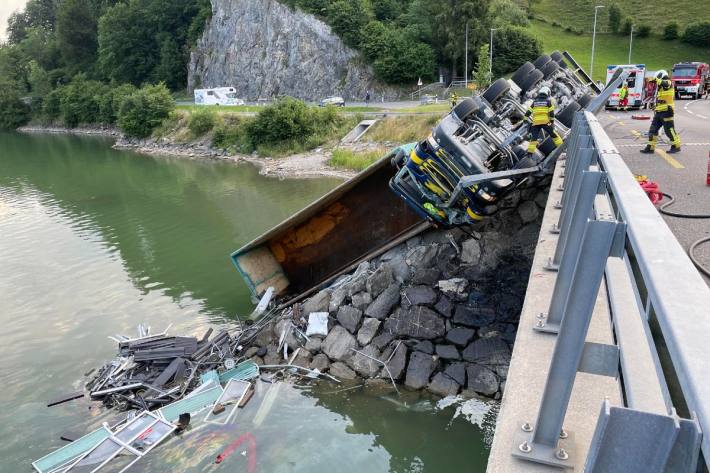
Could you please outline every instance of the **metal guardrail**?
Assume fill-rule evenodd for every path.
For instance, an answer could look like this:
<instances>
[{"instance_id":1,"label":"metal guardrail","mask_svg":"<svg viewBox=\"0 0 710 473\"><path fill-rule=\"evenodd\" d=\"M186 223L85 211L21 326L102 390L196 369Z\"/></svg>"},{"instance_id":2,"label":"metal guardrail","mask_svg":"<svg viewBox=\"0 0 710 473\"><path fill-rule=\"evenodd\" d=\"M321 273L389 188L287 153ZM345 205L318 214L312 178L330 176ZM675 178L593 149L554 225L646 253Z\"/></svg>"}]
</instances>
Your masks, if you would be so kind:
<instances>
[{"instance_id":1,"label":"metal guardrail","mask_svg":"<svg viewBox=\"0 0 710 473\"><path fill-rule=\"evenodd\" d=\"M605 473L696 472L699 464L707 468L710 457L710 436L701 434L710 430L710 290L687 256L684 250L640 187L596 117L588 112L577 112L568 141L560 219L553 232L560 233L555 254L546 268L558 272L548 314L540 314L533 330L558 334L535 423L523 423L511 452L516 458L567 469L584 463L584 472ZM585 459L574 457L579 453L559 442L571 435L563 425L576 375L579 371L618 378L624 401L624 407L613 406L606 400L602 402L595 432ZM601 284L605 284L616 345L584 343Z\"/></svg>"}]
</instances>

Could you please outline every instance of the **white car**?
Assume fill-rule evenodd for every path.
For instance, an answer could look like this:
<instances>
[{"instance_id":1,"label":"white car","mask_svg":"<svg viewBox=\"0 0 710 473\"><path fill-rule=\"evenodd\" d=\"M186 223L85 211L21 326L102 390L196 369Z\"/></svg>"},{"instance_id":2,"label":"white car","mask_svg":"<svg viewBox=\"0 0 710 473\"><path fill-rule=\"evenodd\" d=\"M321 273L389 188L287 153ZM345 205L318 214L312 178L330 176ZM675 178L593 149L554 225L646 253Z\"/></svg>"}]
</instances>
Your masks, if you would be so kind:
<instances>
[{"instance_id":1,"label":"white car","mask_svg":"<svg viewBox=\"0 0 710 473\"><path fill-rule=\"evenodd\" d=\"M338 106L343 107L345 106L345 102L343 98L339 96L331 96L333 97L328 97L320 101L320 106Z\"/></svg>"}]
</instances>

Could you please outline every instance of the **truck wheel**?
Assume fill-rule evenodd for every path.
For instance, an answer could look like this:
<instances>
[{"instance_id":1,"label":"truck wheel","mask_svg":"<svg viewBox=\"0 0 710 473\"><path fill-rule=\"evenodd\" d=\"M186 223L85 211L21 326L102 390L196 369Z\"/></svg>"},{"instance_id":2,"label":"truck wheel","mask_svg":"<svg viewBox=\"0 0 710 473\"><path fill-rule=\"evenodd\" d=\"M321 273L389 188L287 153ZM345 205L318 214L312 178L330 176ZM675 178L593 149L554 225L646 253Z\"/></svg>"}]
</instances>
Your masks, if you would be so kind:
<instances>
[{"instance_id":1,"label":"truck wheel","mask_svg":"<svg viewBox=\"0 0 710 473\"><path fill-rule=\"evenodd\" d=\"M567 66L564 60L564 56L558 51L555 51L550 54L551 59L558 63L561 67Z\"/></svg>"},{"instance_id":2,"label":"truck wheel","mask_svg":"<svg viewBox=\"0 0 710 473\"><path fill-rule=\"evenodd\" d=\"M550 56L546 55L541 55L543 56L538 57L533 63L534 66L539 69L546 64L551 60Z\"/></svg>"},{"instance_id":3,"label":"truck wheel","mask_svg":"<svg viewBox=\"0 0 710 473\"><path fill-rule=\"evenodd\" d=\"M521 65L511 77L511 79L514 83L520 87L522 87L523 82L527 77L531 71L535 69L535 67L531 62L526 62L522 65Z\"/></svg>"},{"instance_id":4,"label":"truck wheel","mask_svg":"<svg viewBox=\"0 0 710 473\"><path fill-rule=\"evenodd\" d=\"M550 61L547 63L540 69L543 74L545 79L547 79L557 72L560 68L557 62L553 61Z\"/></svg>"},{"instance_id":5,"label":"truck wheel","mask_svg":"<svg viewBox=\"0 0 710 473\"><path fill-rule=\"evenodd\" d=\"M557 113L556 119L561 123L568 128L570 128L572 124L574 118L574 114L581 109L580 105L575 101L571 101L558 115Z\"/></svg>"},{"instance_id":6,"label":"truck wheel","mask_svg":"<svg viewBox=\"0 0 710 473\"><path fill-rule=\"evenodd\" d=\"M498 101L510 88L510 86L507 80L502 78L499 78L484 92L482 96L488 103L492 105Z\"/></svg>"},{"instance_id":7,"label":"truck wheel","mask_svg":"<svg viewBox=\"0 0 710 473\"><path fill-rule=\"evenodd\" d=\"M478 104L471 97L467 97L455 106L452 111L462 122L471 115L477 112L480 108Z\"/></svg>"},{"instance_id":8,"label":"truck wheel","mask_svg":"<svg viewBox=\"0 0 710 473\"><path fill-rule=\"evenodd\" d=\"M586 105L590 103L592 101L592 97L588 94L585 94L576 100L582 109L586 107Z\"/></svg>"},{"instance_id":9,"label":"truck wheel","mask_svg":"<svg viewBox=\"0 0 710 473\"><path fill-rule=\"evenodd\" d=\"M535 68L534 70L530 72L526 78L521 86L523 93L525 93L534 87L538 83L543 79L543 73Z\"/></svg>"}]
</instances>

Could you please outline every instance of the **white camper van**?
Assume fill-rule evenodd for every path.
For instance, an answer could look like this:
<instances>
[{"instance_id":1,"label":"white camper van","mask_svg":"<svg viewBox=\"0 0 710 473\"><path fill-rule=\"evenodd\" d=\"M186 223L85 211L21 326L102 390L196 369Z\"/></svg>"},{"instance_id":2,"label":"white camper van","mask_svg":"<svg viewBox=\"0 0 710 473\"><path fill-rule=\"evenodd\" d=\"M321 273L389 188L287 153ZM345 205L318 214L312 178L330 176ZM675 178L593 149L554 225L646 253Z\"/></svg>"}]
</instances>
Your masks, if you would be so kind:
<instances>
[{"instance_id":1,"label":"white camper van","mask_svg":"<svg viewBox=\"0 0 710 473\"><path fill-rule=\"evenodd\" d=\"M245 105L244 101L236 97L236 90L232 87L218 87L220 88L202 89L194 89L194 99L196 105L221 105L228 106Z\"/></svg>"}]
</instances>

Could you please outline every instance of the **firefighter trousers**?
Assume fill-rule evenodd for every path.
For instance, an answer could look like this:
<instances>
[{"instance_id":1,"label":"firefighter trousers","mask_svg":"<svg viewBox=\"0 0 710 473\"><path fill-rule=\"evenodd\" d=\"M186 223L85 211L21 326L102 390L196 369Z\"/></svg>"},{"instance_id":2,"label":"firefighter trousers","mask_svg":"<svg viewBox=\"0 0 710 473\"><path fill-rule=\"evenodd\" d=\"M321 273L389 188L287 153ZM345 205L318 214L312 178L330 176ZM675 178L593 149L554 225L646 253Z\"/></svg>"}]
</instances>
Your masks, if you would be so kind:
<instances>
[{"instance_id":1,"label":"firefighter trousers","mask_svg":"<svg viewBox=\"0 0 710 473\"><path fill-rule=\"evenodd\" d=\"M651 149L655 149L659 134L660 129L663 128L672 145L680 149L681 143L680 138L675 130L674 123L674 114L672 110L666 110L655 113L649 130L649 138L648 145Z\"/></svg>"},{"instance_id":2,"label":"firefighter trousers","mask_svg":"<svg viewBox=\"0 0 710 473\"><path fill-rule=\"evenodd\" d=\"M556 147L561 145L563 141L561 137L557 133L554 129L554 125L550 123L545 125L535 125L531 126L529 132L530 132L528 149L528 153L533 153L537 148L540 136L544 130L546 136L551 136Z\"/></svg>"}]
</instances>

